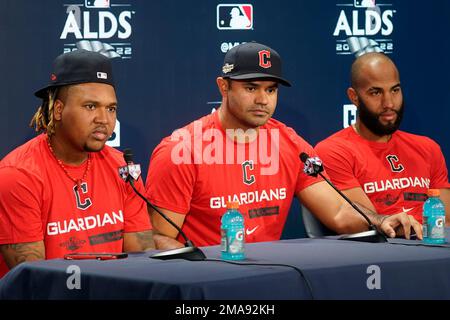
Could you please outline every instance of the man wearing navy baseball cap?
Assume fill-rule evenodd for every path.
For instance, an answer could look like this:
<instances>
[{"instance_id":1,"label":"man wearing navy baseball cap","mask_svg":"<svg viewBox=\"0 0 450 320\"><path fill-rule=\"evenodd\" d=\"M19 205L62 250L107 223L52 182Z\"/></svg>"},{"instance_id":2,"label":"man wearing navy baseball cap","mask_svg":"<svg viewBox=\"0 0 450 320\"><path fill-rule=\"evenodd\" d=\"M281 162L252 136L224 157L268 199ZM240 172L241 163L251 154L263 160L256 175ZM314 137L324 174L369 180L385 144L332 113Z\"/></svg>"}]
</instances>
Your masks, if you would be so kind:
<instances>
[{"instance_id":1,"label":"man wearing navy baseball cap","mask_svg":"<svg viewBox=\"0 0 450 320\"><path fill-rule=\"evenodd\" d=\"M124 164L122 153L105 145L115 127L117 106L111 62L108 58L100 54L83 50L77 50L59 56L55 59L49 83L34 94L43 101L30 123L41 134L9 153L0 163L0 277L20 262L44 259L61 258L70 253L139 251L154 247L150 222L145 203L135 195L131 187L118 176L117 169ZM135 185L143 189L142 180Z\"/></svg>"},{"instance_id":2,"label":"man wearing navy baseball cap","mask_svg":"<svg viewBox=\"0 0 450 320\"><path fill-rule=\"evenodd\" d=\"M282 62L279 54L268 46L254 42L250 42L233 47L225 56L221 74L216 80L222 99L220 107L213 113L193 122L162 140L153 152L146 182L147 197L174 221L197 246L202 246L222 244L222 251L230 250L234 239L228 239L225 232L221 232L221 218L226 210L227 202L239 201L239 210L244 217L246 242L271 241L280 239L293 197L295 196L331 229L339 233L366 231L369 225L350 205L346 204L330 186L320 178L309 176L305 173L299 155L305 153L315 157L314 149L292 129L272 118L277 102L279 85L291 86L282 73ZM380 215L367 212L373 224L391 236L395 227L402 226L404 216L398 215L382 220ZM157 214L151 212L153 226L157 232L182 241L178 232Z\"/></svg>"},{"instance_id":3,"label":"man wearing navy baseball cap","mask_svg":"<svg viewBox=\"0 0 450 320\"><path fill-rule=\"evenodd\" d=\"M262 44L251 42L243 45L239 45L229 50L225 57L222 69L222 77L235 80L258 79L271 79L286 86L291 87L290 83L282 77L282 63L279 54L274 50Z\"/></svg>"}]
</instances>

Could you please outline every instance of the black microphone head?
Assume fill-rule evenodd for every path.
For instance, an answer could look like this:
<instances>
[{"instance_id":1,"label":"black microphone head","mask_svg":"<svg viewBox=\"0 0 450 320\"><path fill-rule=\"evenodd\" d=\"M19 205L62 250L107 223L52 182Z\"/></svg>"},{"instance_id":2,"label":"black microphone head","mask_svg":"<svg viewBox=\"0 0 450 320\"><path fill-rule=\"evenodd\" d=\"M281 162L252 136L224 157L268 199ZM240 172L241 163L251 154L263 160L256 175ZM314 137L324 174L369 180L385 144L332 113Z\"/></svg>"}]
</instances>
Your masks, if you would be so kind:
<instances>
[{"instance_id":1,"label":"black microphone head","mask_svg":"<svg viewBox=\"0 0 450 320\"><path fill-rule=\"evenodd\" d=\"M303 152L300 154L300 158L303 163L307 162L306 161L309 157L309 155L307 153Z\"/></svg>"},{"instance_id":2,"label":"black microphone head","mask_svg":"<svg viewBox=\"0 0 450 320\"><path fill-rule=\"evenodd\" d=\"M133 153L131 149L129 148L127 148L123 150L123 155L124 159L127 164L132 163L133 163Z\"/></svg>"}]
</instances>

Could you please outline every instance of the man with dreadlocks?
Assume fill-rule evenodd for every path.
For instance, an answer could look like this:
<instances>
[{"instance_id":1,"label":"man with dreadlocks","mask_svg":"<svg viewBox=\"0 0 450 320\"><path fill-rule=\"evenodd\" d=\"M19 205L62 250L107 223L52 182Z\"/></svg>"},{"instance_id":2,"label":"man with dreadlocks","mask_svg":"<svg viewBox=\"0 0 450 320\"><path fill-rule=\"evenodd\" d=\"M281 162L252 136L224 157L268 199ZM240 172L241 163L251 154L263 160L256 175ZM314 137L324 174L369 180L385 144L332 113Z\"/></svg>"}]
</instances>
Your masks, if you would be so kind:
<instances>
[{"instance_id":1,"label":"man with dreadlocks","mask_svg":"<svg viewBox=\"0 0 450 320\"><path fill-rule=\"evenodd\" d=\"M137 251L154 248L151 226L145 203L135 195L130 186L118 176L117 168L125 164L121 152L104 145L113 132L116 120L117 104L110 60L101 54L82 50L59 55L55 60L50 84L34 94L44 100L30 123L41 134L11 152L0 163L0 277L21 262L43 259L60 258L70 252L108 252ZM143 191L142 180L135 185Z\"/></svg>"}]
</instances>

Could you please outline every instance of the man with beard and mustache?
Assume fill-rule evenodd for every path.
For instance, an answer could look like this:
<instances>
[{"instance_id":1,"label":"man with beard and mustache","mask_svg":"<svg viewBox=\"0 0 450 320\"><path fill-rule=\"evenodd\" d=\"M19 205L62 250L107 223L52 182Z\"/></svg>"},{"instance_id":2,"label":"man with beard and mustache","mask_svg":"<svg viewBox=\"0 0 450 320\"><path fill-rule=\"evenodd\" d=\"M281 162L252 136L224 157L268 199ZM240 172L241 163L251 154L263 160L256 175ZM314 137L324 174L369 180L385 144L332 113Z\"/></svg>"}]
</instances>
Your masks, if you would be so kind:
<instances>
[{"instance_id":1,"label":"man with beard and mustache","mask_svg":"<svg viewBox=\"0 0 450 320\"><path fill-rule=\"evenodd\" d=\"M233 47L225 56L221 76L215 80L223 100L218 110L176 131L160 143L153 152L146 182L147 195L150 201L172 219L197 246L218 245L221 241L221 217L225 213L227 201L239 201L239 210L244 217L246 242L279 240L293 199L295 196L331 229L339 233L349 233L368 230L367 222L322 179L309 176L303 171L304 166L298 157L303 151L313 157L315 153L312 147L291 128L272 118L277 102L279 84L290 86L289 82L282 78L281 59L276 51L266 45L250 42ZM421 236L420 224L402 213L383 220L382 216L366 211L374 225L391 237L404 231L407 238L412 227ZM183 241L178 232L158 214L152 211L152 220L155 230L165 235ZM240 158L240 150L246 151Z\"/></svg>"},{"instance_id":2,"label":"man with beard and mustache","mask_svg":"<svg viewBox=\"0 0 450 320\"><path fill-rule=\"evenodd\" d=\"M139 251L154 248L151 226L145 202L135 195L131 187L118 176L117 168L125 164L122 153L104 144L113 133L116 120L117 101L110 60L101 54L82 50L78 50L56 57L50 79L50 84L34 94L42 100L42 104L34 116L31 123L41 134L15 149L0 162L0 278L10 269L23 262L44 259L61 258L66 254L76 252L118 252ZM135 184L143 190L142 180Z\"/></svg>"},{"instance_id":3,"label":"man with beard and mustache","mask_svg":"<svg viewBox=\"0 0 450 320\"><path fill-rule=\"evenodd\" d=\"M399 72L391 59L380 53L368 53L356 59L351 68L351 86L347 91L348 97L358 109L358 115L355 124L332 135L318 144L315 149L323 161L325 168L331 179L349 198L382 215L388 215L404 212L422 223L422 206L427 197L427 189L440 189L440 196L446 208L446 226L450 224L450 187L445 159L438 144L428 137L420 136L398 130L403 116L404 108Z\"/></svg>"}]
</instances>

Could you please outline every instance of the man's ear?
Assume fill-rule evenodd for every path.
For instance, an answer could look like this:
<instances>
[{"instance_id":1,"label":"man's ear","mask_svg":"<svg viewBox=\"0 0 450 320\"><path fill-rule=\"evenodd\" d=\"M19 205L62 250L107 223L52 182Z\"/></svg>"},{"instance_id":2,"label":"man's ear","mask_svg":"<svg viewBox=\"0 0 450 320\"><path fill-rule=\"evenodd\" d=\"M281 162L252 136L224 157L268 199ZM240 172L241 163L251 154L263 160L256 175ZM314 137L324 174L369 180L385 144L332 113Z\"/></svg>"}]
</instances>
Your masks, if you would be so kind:
<instances>
[{"instance_id":1,"label":"man's ear","mask_svg":"<svg viewBox=\"0 0 450 320\"><path fill-rule=\"evenodd\" d=\"M64 106L63 102L61 100L57 99L54 101L53 112L53 119L57 121L60 121L62 117L62 113Z\"/></svg>"},{"instance_id":2,"label":"man's ear","mask_svg":"<svg viewBox=\"0 0 450 320\"><path fill-rule=\"evenodd\" d=\"M227 92L229 89L228 81L222 77L218 77L216 80L217 85L220 92L222 96L222 97L227 94Z\"/></svg>"},{"instance_id":3,"label":"man's ear","mask_svg":"<svg viewBox=\"0 0 450 320\"><path fill-rule=\"evenodd\" d=\"M349 99L355 106L359 107L359 98L355 89L351 87L350 86L347 90L347 95Z\"/></svg>"}]
</instances>

